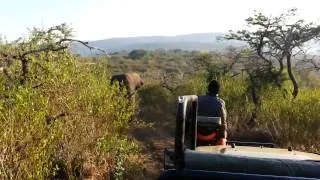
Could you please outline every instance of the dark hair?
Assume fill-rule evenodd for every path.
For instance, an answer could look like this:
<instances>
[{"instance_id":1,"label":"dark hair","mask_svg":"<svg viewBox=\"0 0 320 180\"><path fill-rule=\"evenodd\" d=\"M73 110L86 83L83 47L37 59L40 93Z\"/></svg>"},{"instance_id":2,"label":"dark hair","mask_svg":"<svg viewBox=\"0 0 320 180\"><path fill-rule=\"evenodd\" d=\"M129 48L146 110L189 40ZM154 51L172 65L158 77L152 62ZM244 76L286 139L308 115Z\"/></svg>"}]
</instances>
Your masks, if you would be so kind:
<instances>
[{"instance_id":1,"label":"dark hair","mask_svg":"<svg viewBox=\"0 0 320 180\"><path fill-rule=\"evenodd\" d=\"M209 83L208 88L208 93L210 94L214 94L214 95L218 94L220 89L220 85L217 80L213 80Z\"/></svg>"}]
</instances>

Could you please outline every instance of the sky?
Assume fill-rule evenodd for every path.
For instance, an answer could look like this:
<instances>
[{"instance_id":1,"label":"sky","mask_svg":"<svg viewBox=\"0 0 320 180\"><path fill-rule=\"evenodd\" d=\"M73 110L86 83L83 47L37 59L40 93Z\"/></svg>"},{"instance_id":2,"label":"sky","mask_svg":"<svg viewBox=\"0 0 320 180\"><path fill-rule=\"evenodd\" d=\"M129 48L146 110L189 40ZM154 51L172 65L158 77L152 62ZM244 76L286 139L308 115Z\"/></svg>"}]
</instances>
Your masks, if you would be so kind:
<instances>
[{"instance_id":1,"label":"sky","mask_svg":"<svg viewBox=\"0 0 320 180\"><path fill-rule=\"evenodd\" d=\"M244 27L246 18L252 15L254 10L260 11L269 15L278 15L293 7L297 8L300 17L306 20L316 22L320 22L320 14L319 7L320 1L316 0L266 0L262 1L254 0L50 0L1 0L0 7L0 35L5 36L10 41L24 35L28 32L28 28L38 27L39 28L46 28L63 23L66 23L72 27L75 38L82 40L94 40L118 37L147 36L158 35L172 36L182 34L210 32L227 32L230 30L238 30Z\"/></svg>"}]
</instances>

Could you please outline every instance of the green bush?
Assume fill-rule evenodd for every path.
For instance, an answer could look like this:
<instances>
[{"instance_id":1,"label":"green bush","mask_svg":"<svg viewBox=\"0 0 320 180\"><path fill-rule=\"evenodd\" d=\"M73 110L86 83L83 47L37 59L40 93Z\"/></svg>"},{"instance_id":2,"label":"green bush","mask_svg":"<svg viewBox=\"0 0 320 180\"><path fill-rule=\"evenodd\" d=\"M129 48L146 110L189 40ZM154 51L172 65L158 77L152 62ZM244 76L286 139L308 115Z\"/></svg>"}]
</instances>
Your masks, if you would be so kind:
<instances>
[{"instance_id":1,"label":"green bush","mask_svg":"<svg viewBox=\"0 0 320 180\"><path fill-rule=\"evenodd\" d=\"M281 145L285 147L290 145L298 149L306 150L310 151L319 152L320 148L319 140L320 134L320 116L318 112L320 105L320 93L319 89L302 89L300 93L296 99L284 98L282 94L278 91L271 91L265 94L261 112L259 118L263 119L262 124L268 128L276 141Z\"/></svg>"},{"instance_id":2,"label":"green bush","mask_svg":"<svg viewBox=\"0 0 320 180\"><path fill-rule=\"evenodd\" d=\"M84 172L88 172L86 176L93 176L88 169L101 165L101 160L105 159L104 166L112 167L116 164L124 167L124 164L114 163L117 155L128 156L135 145L120 146L128 140L115 138L128 127L128 121L135 111L136 106L128 101L125 97L125 92L119 92L118 86L110 86L110 74L104 62L88 66L80 64L77 59L66 51L47 51L28 55L28 75L24 82L20 81L22 65L17 57L11 66L5 67L11 72L12 78L2 73L0 77L1 94L0 109L0 154L0 179L42 179L58 177L65 178L83 178ZM12 49L6 48L11 45L3 45L0 50L13 55L17 52L26 50L22 46L37 50L39 42L43 42L40 33L33 33L30 38L22 43L14 44ZM41 47L56 48L50 40L49 45L45 43ZM111 173L112 168L103 173ZM109 149L100 147L114 147Z\"/></svg>"},{"instance_id":3,"label":"green bush","mask_svg":"<svg viewBox=\"0 0 320 180\"><path fill-rule=\"evenodd\" d=\"M132 50L128 55L131 59L136 60L136 59L140 59L147 55L147 51L143 49L134 49L136 50Z\"/></svg>"}]
</instances>

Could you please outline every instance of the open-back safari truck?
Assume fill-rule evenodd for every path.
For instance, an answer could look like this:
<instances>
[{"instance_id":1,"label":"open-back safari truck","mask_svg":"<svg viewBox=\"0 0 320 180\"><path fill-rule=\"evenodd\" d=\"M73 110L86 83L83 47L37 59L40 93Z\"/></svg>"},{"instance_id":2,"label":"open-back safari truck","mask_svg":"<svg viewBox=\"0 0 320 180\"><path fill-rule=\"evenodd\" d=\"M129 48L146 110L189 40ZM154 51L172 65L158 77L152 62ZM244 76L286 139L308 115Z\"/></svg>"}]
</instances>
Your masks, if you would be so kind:
<instances>
[{"instance_id":1,"label":"open-back safari truck","mask_svg":"<svg viewBox=\"0 0 320 180\"><path fill-rule=\"evenodd\" d=\"M197 105L198 96L194 95L180 96L178 100L177 114L176 119L175 145L174 149L164 149L164 170L161 172L160 179L260 179L320 179L320 154L315 154L292 150L291 148L285 149L277 148L271 143L264 143L227 141L225 145L199 145L197 142L197 128L201 126L216 127L220 124L219 118L211 117L199 117L197 114L198 103ZM191 118L187 117L189 106L191 111ZM188 131L186 131L186 125L188 125Z\"/></svg>"}]
</instances>

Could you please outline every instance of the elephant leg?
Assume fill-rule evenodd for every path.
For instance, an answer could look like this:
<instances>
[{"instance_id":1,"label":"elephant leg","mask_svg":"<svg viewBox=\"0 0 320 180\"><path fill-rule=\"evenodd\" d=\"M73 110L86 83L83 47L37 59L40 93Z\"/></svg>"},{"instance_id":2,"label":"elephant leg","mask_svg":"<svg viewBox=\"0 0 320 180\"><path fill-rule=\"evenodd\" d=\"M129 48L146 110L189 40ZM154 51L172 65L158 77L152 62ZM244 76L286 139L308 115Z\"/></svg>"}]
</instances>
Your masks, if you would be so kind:
<instances>
[{"instance_id":1,"label":"elephant leg","mask_svg":"<svg viewBox=\"0 0 320 180\"><path fill-rule=\"evenodd\" d=\"M136 98L134 93L133 93L131 94L130 95L130 96L128 100L129 100L129 103L133 111L133 112L129 119L128 123L132 123L135 119L136 121L137 115L137 110L138 104L137 106L136 101L135 97Z\"/></svg>"}]
</instances>

